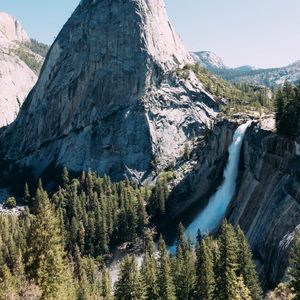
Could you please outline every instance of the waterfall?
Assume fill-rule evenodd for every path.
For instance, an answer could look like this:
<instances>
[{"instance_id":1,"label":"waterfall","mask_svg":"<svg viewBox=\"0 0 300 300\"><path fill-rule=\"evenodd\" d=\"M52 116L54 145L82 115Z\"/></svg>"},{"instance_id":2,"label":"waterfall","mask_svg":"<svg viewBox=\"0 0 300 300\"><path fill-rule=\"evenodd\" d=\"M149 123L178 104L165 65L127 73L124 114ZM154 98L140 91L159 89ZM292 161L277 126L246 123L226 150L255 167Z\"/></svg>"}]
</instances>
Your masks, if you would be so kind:
<instances>
[{"instance_id":1,"label":"waterfall","mask_svg":"<svg viewBox=\"0 0 300 300\"><path fill-rule=\"evenodd\" d=\"M248 121L248 122L239 126L234 133L233 140L229 148L229 156L227 164L223 174L224 180L222 184L218 188L214 195L210 198L208 203L206 207L200 212L194 220L187 228L185 234L187 238L191 236L195 243L196 239L198 230L203 234L207 232L212 232L220 223L223 219L225 215L228 206L231 200L235 193L241 149L246 130L250 125L253 121ZM175 252L175 247L174 245L168 248L171 252Z\"/></svg>"},{"instance_id":2,"label":"waterfall","mask_svg":"<svg viewBox=\"0 0 300 300\"><path fill-rule=\"evenodd\" d=\"M197 231L200 230L202 234L208 232L212 231L218 226L225 216L226 210L231 200L235 193L239 162L241 149L245 133L247 129L253 121L248 121L248 122L239 126L234 133L233 140L229 148L229 156L227 164L223 174L224 180L222 184L218 188L216 192L209 200L207 205L199 214L186 230L186 236L191 236L195 240L197 235Z\"/></svg>"}]
</instances>

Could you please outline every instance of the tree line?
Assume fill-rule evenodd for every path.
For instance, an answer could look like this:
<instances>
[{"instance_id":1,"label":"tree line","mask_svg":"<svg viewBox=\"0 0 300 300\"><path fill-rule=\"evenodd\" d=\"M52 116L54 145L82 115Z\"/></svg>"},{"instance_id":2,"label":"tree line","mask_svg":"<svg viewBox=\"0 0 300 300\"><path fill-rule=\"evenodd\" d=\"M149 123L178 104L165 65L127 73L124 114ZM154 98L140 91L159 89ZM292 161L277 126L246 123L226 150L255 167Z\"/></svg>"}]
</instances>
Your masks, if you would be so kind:
<instances>
[{"instance_id":1,"label":"tree line","mask_svg":"<svg viewBox=\"0 0 300 300\"><path fill-rule=\"evenodd\" d=\"M299 120L300 112L300 82L295 88L291 83L286 81L282 88L278 89L276 96L276 116L275 114L277 132L282 135L293 138L299 133L300 124Z\"/></svg>"},{"instance_id":2,"label":"tree line","mask_svg":"<svg viewBox=\"0 0 300 300\"><path fill-rule=\"evenodd\" d=\"M176 253L174 256L168 253L164 240L160 237L158 253L156 251L151 238L147 238L145 251L140 270L134 257L126 257L121 265L118 280L115 285L115 300L122 300L142 299L149 300L185 300L193 299L218 300L251 300L262 299L262 291L259 285L258 279L252 259L252 255L245 237L240 228L235 229L224 220L219 237L215 239L207 235L199 239L195 248L191 241L185 239L183 226L179 225Z\"/></svg>"},{"instance_id":3,"label":"tree line","mask_svg":"<svg viewBox=\"0 0 300 300\"><path fill-rule=\"evenodd\" d=\"M244 109L255 109L264 108L268 110L273 110L273 102L269 94L272 93L268 88L244 82L245 83L231 83L210 72L210 71L202 67L198 64L195 65L187 65L182 69L176 70L176 74L180 77L186 79L189 75L189 71L192 70L198 78L203 85L206 90L217 98L225 100L226 104L222 107L222 111L227 114L232 110L235 112L239 112Z\"/></svg>"},{"instance_id":4,"label":"tree line","mask_svg":"<svg viewBox=\"0 0 300 300\"><path fill-rule=\"evenodd\" d=\"M63 185L50 197L40 182L34 195L30 195L29 188L25 184L23 201L28 205L20 215L0 215L0 299L33 299L90 300L94 299L105 300L194 300L198 299L215 300L253 300L262 299L262 294L249 246L240 227L234 228L224 220L217 238L207 235L203 236L199 235L195 246L191 239L186 239L183 226L179 225L176 254L170 254L162 237L160 238L157 249L153 241L152 214L164 215L167 195L167 177L162 176L154 188L141 188L128 181L112 183L108 177L101 178L91 171L77 179L70 180L66 168L63 173ZM123 243L130 243L138 246L139 253L143 253L138 262L134 255L126 256L120 265L117 279L113 286L108 269L110 254L114 251L116 246ZM291 288L296 295L300 295L300 241L292 252L291 269Z\"/></svg>"}]
</instances>

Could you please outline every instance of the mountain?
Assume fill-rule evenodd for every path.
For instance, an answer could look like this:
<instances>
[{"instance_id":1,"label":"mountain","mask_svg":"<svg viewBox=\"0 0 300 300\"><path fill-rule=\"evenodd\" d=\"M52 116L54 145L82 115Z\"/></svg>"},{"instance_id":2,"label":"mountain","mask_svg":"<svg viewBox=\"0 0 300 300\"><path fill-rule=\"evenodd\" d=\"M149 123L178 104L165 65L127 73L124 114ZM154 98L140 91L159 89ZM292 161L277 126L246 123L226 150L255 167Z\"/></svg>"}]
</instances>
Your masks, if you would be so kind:
<instances>
[{"instance_id":1,"label":"mountain","mask_svg":"<svg viewBox=\"0 0 300 300\"><path fill-rule=\"evenodd\" d=\"M177 75L176 71L184 66L195 62L174 30L167 16L164 0L96 1L85 0L81 3L63 28L50 50L43 67L38 82L24 103L16 121L1 134L2 145L7 160L12 160L23 166L31 166L35 174L39 175L46 170L51 170L55 167L65 166L70 170L79 172L90 168L102 175L107 173L114 179L127 177L142 180L154 174L154 171L164 169L183 156L186 148L192 143L193 135L199 135L216 115L218 106L212 97L202 89L202 85L191 70L186 78Z\"/></svg>"},{"instance_id":2,"label":"mountain","mask_svg":"<svg viewBox=\"0 0 300 300\"><path fill-rule=\"evenodd\" d=\"M295 84L300 80L300 61L298 61L286 67L279 68L267 69L261 69L245 70L235 69L236 72L231 73L229 71L227 75L223 70L218 74L225 79L235 82L246 82L261 85L265 85L269 87L281 85L287 80Z\"/></svg>"},{"instance_id":3,"label":"mountain","mask_svg":"<svg viewBox=\"0 0 300 300\"><path fill-rule=\"evenodd\" d=\"M12 16L4 12L0 12L0 35L1 39L7 39L12 42L21 42L19 43L25 42L29 42L30 40L29 36L27 34L21 25L18 20L17 20Z\"/></svg>"},{"instance_id":4,"label":"mountain","mask_svg":"<svg viewBox=\"0 0 300 300\"><path fill-rule=\"evenodd\" d=\"M41 45L35 41L31 41L29 37L19 22L15 18L4 12L0 12L0 127L10 124L16 117L22 104L29 92L36 82L38 73L44 58L39 54L35 50L41 48Z\"/></svg>"},{"instance_id":5,"label":"mountain","mask_svg":"<svg viewBox=\"0 0 300 300\"><path fill-rule=\"evenodd\" d=\"M206 68L210 71L226 80L233 82L240 83L246 83L258 85L264 85L268 87L272 87L281 85L287 80L293 83L297 83L300 79L300 60L288 66L280 68L259 69L252 66L246 65L239 67L235 68L231 68L225 65L222 59L212 52L206 51L192 53L194 54L192 55L197 58L198 63L202 66Z\"/></svg>"},{"instance_id":6,"label":"mountain","mask_svg":"<svg viewBox=\"0 0 300 300\"><path fill-rule=\"evenodd\" d=\"M245 66L242 66L235 68L235 70L245 72L256 70L256 68L252 66L248 65L243 65Z\"/></svg>"},{"instance_id":7,"label":"mountain","mask_svg":"<svg viewBox=\"0 0 300 300\"><path fill-rule=\"evenodd\" d=\"M29 171L46 179L45 187L51 189L50 198L57 211L53 214L52 205L40 184L35 198L30 196L36 185L30 182L24 199L34 213L45 216L32 218L34 226L26 226L42 240L53 237L42 226L49 224L55 229L54 244L59 240L59 231L68 234L61 240L68 240L68 251L72 256L75 248L78 267L81 263L81 250L86 267L99 271L85 257L103 255L103 261L109 261L109 250L117 248L122 255L135 249L134 239L140 245L148 229L157 228L159 234L176 228L175 224L188 219L188 223L212 203L207 203L224 182L224 199L235 193L225 213L215 206L215 210L204 216L204 223L213 221L212 234L218 229L218 217L226 216L233 225L240 224L250 242L264 287L274 286L281 280L288 263L289 252L300 217L300 143L261 128L264 121L270 128L274 121L273 115L268 115L258 106L255 112L247 110L246 102L251 102L254 89L265 91L264 87L252 87L246 94L195 64L195 60L188 52L175 32L167 16L163 0L82 0L76 10L63 28L49 51L37 83L25 101L15 122L0 130L0 183L4 186L24 185L22 180L30 180ZM222 258L231 260L233 274L240 275L233 252L243 261L244 251L238 252L239 247L227 242L236 240L230 231L221 240L223 244ZM53 276L56 272L50 268L56 259L62 263L68 255L62 250L47 261L50 271L48 280L72 285L75 281ZM217 93L226 106L226 97L233 97L234 108L241 111L218 114L219 105L204 86L212 93ZM202 55L216 72L229 72L226 66L212 55ZM64 165L71 171L71 177L64 168L62 184L54 194L55 184L47 185ZM35 266L35 256L42 257L35 236L22 231L30 240L29 246L37 246L35 251L29 251ZM76 180L76 173L89 169L111 176L100 179L97 174L90 172ZM255 118L247 131L242 135L237 126ZM260 72L249 66L243 66L233 72ZM188 286L184 272L192 274L187 265L180 277L185 283L176 287ZM222 249L208 239L212 251ZM191 255L177 266L189 264ZM243 282L243 276L239 276L243 290L247 291ZM10 205L14 206L17 199L10 197ZM114 182L127 177L133 181ZM227 186L224 176L234 183ZM8 280L4 281L3 287L12 277L6 271ZM49 292L49 286L43 283L43 288ZM249 246L242 242L243 251ZM248 253L244 260L251 261ZM210 267L212 276L216 268ZM135 181L145 184L142 188ZM252 265L247 271L254 272ZM23 237L15 234L14 239Z\"/></svg>"},{"instance_id":8,"label":"mountain","mask_svg":"<svg viewBox=\"0 0 300 300\"><path fill-rule=\"evenodd\" d=\"M216 69L228 69L228 68L224 63L222 59L214 53L210 51L200 51L202 52L197 52L193 53L193 55L196 59L200 65L210 70Z\"/></svg>"}]
</instances>

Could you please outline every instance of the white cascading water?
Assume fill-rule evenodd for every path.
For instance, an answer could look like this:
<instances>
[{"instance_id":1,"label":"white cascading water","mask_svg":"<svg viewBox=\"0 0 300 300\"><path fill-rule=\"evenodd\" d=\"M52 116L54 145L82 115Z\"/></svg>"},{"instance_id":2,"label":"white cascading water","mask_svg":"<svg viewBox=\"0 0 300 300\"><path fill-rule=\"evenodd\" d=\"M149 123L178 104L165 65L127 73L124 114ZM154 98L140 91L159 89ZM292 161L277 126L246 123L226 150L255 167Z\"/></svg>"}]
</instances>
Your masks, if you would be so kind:
<instances>
[{"instance_id":1,"label":"white cascading water","mask_svg":"<svg viewBox=\"0 0 300 300\"><path fill-rule=\"evenodd\" d=\"M224 171L224 181L220 187L218 188L216 192L210 199L207 206L205 207L188 227L186 230L186 237L191 236L195 242L198 230L200 230L202 234L204 233L213 231L220 223L224 217L228 206L231 200L235 193L239 162L241 149L246 130L250 125L253 121L248 121L248 122L239 126L234 133L233 140L229 148L229 156L228 160L227 165Z\"/></svg>"}]
</instances>

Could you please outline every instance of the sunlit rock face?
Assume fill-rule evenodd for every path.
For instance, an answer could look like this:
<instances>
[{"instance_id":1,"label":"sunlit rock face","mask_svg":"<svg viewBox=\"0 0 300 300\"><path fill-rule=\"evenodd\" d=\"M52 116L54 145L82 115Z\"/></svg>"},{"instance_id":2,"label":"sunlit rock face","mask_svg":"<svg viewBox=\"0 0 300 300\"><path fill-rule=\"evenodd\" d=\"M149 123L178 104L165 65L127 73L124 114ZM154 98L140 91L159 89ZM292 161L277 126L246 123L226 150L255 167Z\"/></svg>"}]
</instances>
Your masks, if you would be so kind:
<instances>
[{"instance_id":1,"label":"sunlit rock face","mask_svg":"<svg viewBox=\"0 0 300 300\"><path fill-rule=\"evenodd\" d=\"M0 12L0 35L1 39L4 37L10 41L15 42L29 42L30 40L29 36L27 34L24 29L21 25L19 21L17 20L12 16L4 12Z\"/></svg>"},{"instance_id":2,"label":"sunlit rock face","mask_svg":"<svg viewBox=\"0 0 300 300\"><path fill-rule=\"evenodd\" d=\"M15 50L19 47L20 43L31 42L27 34L18 21L13 17L4 12L0 12L0 127L7 125L14 121L19 111L21 106L29 92L36 82L37 76L24 61L21 60L16 53Z\"/></svg>"},{"instance_id":3,"label":"sunlit rock face","mask_svg":"<svg viewBox=\"0 0 300 300\"><path fill-rule=\"evenodd\" d=\"M194 61L175 32L167 16L163 0L99 0L97 1L82 1L72 16L63 28L50 50L37 84L27 99L15 123L2 134L1 138L7 159L11 159L23 165L30 165L38 176L48 165L65 166L74 171L90 168L102 174L108 174L115 179L126 177L144 180L151 172L153 161L162 168L182 155L186 141L192 138L192 133L199 133L216 115L217 105L212 97L203 90L202 85L192 72L186 78L181 78L176 75L176 70Z\"/></svg>"}]
</instances>

